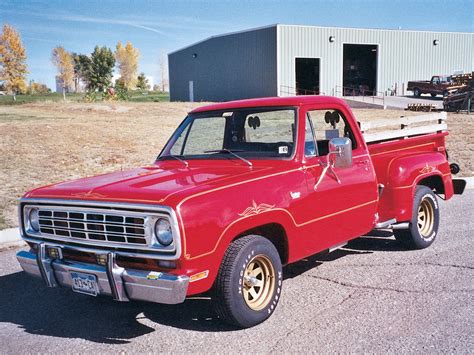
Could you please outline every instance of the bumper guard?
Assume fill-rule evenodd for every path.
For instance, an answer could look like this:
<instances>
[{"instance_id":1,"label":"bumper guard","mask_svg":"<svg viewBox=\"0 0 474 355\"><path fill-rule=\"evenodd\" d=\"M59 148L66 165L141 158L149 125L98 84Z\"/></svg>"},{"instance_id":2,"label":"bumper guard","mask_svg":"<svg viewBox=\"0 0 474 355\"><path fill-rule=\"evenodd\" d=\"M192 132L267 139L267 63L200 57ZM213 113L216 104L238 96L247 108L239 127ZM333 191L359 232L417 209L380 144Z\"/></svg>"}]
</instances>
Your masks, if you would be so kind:
<instances>
[{"instance_id":1,"label":"bumper guard","mask_svg":"<svg viewBox=\"0 0 474 355\"><path fill-rule=\"evenodd\" d=\"M62 259L61 247L39 243L36 254L28 251L21 251L17 253L17 258L21 266L26 273L42 279L48 287L72 287L72 282L71 272L78 272L96 275L100 294L110 295L117 301L139 300L167 304L175 304L184 302L189 282L189 276L178 276L165 273L123 268L115 264L115 252L97 252L98 256L106 254L106 266L66 260ZM57 259L50 259L47 251L48 247L53 247L60 251Z\"/></svg>"}]
</instances>

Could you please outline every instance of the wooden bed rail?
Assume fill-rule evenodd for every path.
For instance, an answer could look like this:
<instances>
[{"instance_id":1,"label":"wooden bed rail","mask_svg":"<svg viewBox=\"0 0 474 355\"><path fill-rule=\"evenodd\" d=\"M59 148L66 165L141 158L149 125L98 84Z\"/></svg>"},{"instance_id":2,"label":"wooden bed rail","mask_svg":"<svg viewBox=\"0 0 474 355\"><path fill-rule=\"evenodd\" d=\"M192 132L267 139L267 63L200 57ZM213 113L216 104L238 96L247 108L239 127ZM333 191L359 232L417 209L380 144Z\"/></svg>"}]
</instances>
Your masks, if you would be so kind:
<instances>
[{"instance_id":1,"label":"wooden bed rail","mask_svg":"<svg viewBox=\"0 0 474 355\"><path fill-rule=\"evenodd\" d=\"M398 138L406 138L411 136L447 131L447 123L446 125L447 116L447 112L436 112L417 116L402 117L395 119L386 119L368 122L360 122L360 128L365 140L367 143ZM374 129L379 129L381 128L387 128L383 131L373 132ZM415 123L418 125L414 127ZM424 125L419 125L421 123Z\"/></svg>"}]
</instances>

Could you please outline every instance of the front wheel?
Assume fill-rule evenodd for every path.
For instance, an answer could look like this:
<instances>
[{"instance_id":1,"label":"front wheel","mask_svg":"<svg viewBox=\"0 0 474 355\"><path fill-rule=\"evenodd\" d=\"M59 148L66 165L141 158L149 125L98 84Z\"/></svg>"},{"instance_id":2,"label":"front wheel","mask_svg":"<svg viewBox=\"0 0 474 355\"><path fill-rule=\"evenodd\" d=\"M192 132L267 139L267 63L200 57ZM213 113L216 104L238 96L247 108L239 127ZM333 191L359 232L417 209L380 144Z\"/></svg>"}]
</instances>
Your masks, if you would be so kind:
<instances>
[{"instance_id":1,"label":"front wheel","mask_svg":"<svg viewBox=\"0 0 474 355\"><path fill-rule=\"evenodd\" d=\"M275 309L279 300L282 286L282 266L278 252L273 244L268 239L254 235L250 235L238 239L230 244L226 252L218 273L214 290L214 303L216 312L220 319L239 328L247 328L258 324L269 318Z\"/></svg>"},{"instance_id":2,"label":"front wheel","mask_svg":"<svg viewBox=\"0 0 474 355\"><path fill-rule=\"evenodd\" d=\"M415 191L412 214L412 218L408 229L395 229L394 234L396 239L412 249L423 249L429 247L434 241L437 235L439 224L439 206L435 195L431 189L425 186L417 186Z\"/></svg>"}]
</instances>

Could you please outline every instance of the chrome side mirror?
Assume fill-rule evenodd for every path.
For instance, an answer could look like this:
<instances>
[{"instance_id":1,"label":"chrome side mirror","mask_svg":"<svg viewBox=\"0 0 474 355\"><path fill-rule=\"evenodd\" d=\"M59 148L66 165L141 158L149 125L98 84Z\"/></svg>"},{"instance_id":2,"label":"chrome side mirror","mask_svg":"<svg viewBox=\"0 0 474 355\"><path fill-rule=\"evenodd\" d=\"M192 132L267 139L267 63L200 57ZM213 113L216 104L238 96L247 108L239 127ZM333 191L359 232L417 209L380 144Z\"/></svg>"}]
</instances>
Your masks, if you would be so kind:
<instances>
[{"instance_id":1,"label":"chrome side mirror","mask_svg":"<svg viewBox=\"0 0 474 355\"><path fill-rule=\"evenodd\" d=\"M330 155L335 155L334 166L336 168L347 168L352 166L352 143L350 139L345 137L341 137L339 138L334 138L329 141L329 152L328 159L330 159Z\"/></svg>"}]
</instances>

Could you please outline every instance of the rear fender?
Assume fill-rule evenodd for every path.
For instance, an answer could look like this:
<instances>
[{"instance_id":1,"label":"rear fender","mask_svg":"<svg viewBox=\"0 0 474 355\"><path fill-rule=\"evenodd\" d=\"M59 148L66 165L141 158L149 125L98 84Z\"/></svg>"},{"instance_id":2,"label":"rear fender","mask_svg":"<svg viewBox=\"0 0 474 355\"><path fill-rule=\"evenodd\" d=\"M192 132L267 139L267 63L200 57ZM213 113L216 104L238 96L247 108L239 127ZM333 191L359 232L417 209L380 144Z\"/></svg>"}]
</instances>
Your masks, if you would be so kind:
<instances>
[{"instance_id":1,"label":"rear fender","mask_svg":"<svg viewBox=\"0 0 474 355\"><path fill-rule=\"evenodd\" d=\"M453 194L453 186L450 171L449 164L444 153L430 152L396 158L389 164L388 173L389 178L387 188L391 206L392 214L399 222L411 220L412 215L413 201L415 190L417 185L424 185L429 187L439 194L444 194L445 199L451 198Z\"/></svg>"}]
</instances>

